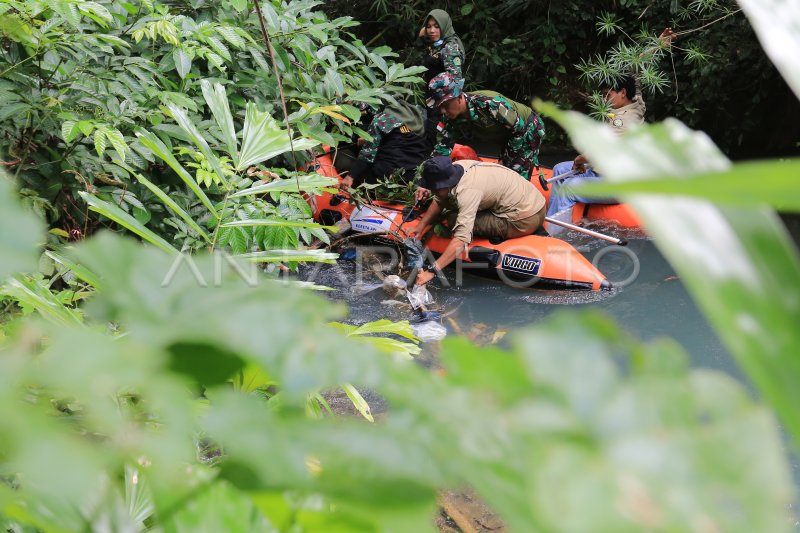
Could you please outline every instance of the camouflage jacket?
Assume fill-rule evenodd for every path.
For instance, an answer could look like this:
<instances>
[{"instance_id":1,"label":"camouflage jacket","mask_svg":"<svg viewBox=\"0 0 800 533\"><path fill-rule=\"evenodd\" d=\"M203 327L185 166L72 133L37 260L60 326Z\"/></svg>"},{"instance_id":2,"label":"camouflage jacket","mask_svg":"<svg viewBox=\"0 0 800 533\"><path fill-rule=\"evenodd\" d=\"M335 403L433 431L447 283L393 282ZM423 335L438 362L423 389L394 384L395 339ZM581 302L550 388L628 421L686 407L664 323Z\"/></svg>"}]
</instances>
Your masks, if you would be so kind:
<instances>
[{"instance_id":1,"label":"camouflage jacket","mask_svg":"<svg viewBox=\"0 0 800 533\"><path fill-rule=\"evenodd\" d=\"M358 159L370 164L374 163L384 135L385 135L397 128L405 127L403 123L395 116L384 111L375 115L366 132L372 137L372 140L366 142L362 147L359 153Z\"/></svg>"},{"instance_id":2,"label":"camouflage jacket","mask_svg":"<svg viewBox=\"0 0 800 533\"><path fill-rule=\"evenodd\" d=\"M451 120L444 116L441 124L436 146L434 150L436 154L449 156L456 141L455 131L459 124L469 124L472 128L493 129L500 127L507 131L506 135L515 136L521 136L526 129L526 120L504 96L497 95L492 97L465 93L468 117Z\"/></svg>"},{"instance_id":3,"label":"camouflage jacket","mask_svg":"<svg viewBox=\"0 0 800 533\"><path fill-rule=\"evenodd\" d=\"M428 54L423 63L428 70L425 77L426 82L430 81L434 76L442 72L449 72L455 77L460 79L463 78L463 68L464 54L456 40L449 40L442 45L437 47L432 45L428 46Z\"/></svg>"}]
</instances>

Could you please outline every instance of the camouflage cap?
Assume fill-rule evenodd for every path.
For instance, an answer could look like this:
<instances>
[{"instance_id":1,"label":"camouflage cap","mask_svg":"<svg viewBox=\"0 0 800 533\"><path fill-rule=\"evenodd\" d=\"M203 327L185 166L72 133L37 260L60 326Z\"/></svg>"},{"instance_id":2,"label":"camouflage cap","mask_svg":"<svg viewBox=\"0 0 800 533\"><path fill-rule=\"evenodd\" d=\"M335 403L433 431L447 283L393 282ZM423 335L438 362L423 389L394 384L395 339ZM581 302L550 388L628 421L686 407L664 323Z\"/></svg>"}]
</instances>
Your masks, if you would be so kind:
<instances>
[{"instance_id":1,"label":"camouflage cap","mask_svg":"<svg viewBox=\"0 0 800 533\"><path fill-rule=\"evenodd\" d=\"M428 107L433 107L437 108L449 100L460 97L463 92L464 80L456 77L448 72L443 72L432 78L428 85L428 96L427 103Z\"/></svg>"}]
</instances>

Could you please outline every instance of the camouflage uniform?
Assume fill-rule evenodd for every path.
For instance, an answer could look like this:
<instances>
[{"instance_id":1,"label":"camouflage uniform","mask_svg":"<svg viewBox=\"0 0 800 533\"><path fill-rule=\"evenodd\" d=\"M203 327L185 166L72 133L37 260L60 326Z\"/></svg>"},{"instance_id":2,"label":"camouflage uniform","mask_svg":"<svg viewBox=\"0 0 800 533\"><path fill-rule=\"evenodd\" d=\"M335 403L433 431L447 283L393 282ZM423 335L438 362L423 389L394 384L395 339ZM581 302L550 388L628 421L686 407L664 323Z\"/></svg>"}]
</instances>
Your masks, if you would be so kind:
<instances>
[{"instance_id":1,"label":"camouflage uniform","mask_svg":"<svg viewBox=\"0 0 800 533\"><path fill-rule=\"evenodd\" d=\"M430 45L428 48L428 54L423 63L428 69L426 77L428 81L441 72L447 72L458 78L463 78L462 66L463 68L464 55L462 50L458 43L454 40L450 40L439 46Z\"/></svg>"},{"instance_id":2,"label":"camouflage uniform","mask_svg":"<svg viewBox=\"0 0 800 533\"><path fill-rule=\"evenodd\" d=\"M365 143L362 147L359 153L358 159L370 164L374 163L380 147L383 135L388 134L394 129L404 127L403 123L393 115L383 111L375 115L366 132L373 138Z\"/></svg>"},{"instance_id":3,"label":"camouflage uniform","mask_svg":"<svg viewBox=\"0 0 800 533\"><path fill-rule=\"evenodd\" d=\"M516 105L502 95L496 94L492 96L464 93L467 110L467 117L454 120L444 117L441 124L436 146L434 150L436 154L449 156L453 146L459 139L458 130L465 125L472 129L497 129L509 136L500 155L500 163L530 180L533 167L539 167L538 156L541 141L545 134L544 123L536 113L521 104ZM461 96L461 85L446 74L441 74L430 81L429 90L437 102L449 96ZM529 113L526 118L524 112Z\"/></svg>"},{"instance_id":4,"label":"camouflage uniform","mask_svg":"<svg viewBox=\"0 0 800 533\"><path fill-rule=\"evenodd\" d=\"M357 159L350 168L350 174L355 185L365 182L374 183L381 179L397 175L398 181L408 181L413 178L414 171L431 150L431 144L426 141L424 135L424 125L425 115L423 109L398 98L397 100L375 115L367 128L367 133L372 137L361 148Z\"/></svg>"},{"instance_id":5,"label":"camouflage uniform","mask_svg":"<svg viewBox=\"0 0 800 533\"><path fill-rule=\"evenodd\" d=\"M463 78L462 68L465 57L465 50L453 27L451 18L446 11L439 9L434 9L425 17L423 25L426 25L431 18L436 21L440 29L440 40L433 43L424 38L428 42L427 54L423 60L423 64L426 68L423 78L426 84L436 75L446 72L457 78Z\"/></svg>"}]
</instances>

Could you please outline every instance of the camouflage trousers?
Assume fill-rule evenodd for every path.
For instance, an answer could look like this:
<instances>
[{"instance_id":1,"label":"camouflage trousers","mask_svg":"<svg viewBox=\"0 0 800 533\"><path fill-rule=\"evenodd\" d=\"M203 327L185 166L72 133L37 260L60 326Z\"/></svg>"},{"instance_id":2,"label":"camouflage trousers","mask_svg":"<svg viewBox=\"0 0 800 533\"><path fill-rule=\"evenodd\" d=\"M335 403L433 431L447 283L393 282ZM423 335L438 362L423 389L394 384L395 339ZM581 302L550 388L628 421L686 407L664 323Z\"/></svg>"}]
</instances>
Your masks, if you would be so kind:
<instances>
[{"instance_id":1,"label":"camouflage trousers","mask_svg":"<svg viewBox=\"0 0 800 533\"><path fill-rule=\"evenodd\" d=\"M525 124L525 128L519 133L512 135L501 155L500 163L523 176L526 180L530 180L534 168L539 166L538 156L541 143L545 133L544 123L537 113L532 112Z\"/></svg>"}]
</instances>

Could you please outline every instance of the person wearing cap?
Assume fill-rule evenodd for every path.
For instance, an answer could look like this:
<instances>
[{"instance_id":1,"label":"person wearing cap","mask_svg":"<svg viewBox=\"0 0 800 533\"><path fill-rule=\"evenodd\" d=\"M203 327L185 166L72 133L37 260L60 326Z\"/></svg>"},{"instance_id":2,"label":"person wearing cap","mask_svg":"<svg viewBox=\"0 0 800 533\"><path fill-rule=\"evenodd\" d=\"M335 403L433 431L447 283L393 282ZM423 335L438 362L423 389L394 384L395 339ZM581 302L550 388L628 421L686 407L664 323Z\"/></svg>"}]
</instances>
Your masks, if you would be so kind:
<instances>
[{"instance_id":1,"label":"person wearing cap","mask_svg":"<svg viewBox=\"0 0 800 533\"><path fill-rule=\"evenodd\" d=\"M435 156L424 163L419 186L433 193L434 200L416 227L409 233L409 237L420 239L447 206L457 208L457 215L452 230L452 240L437 260L417 276L417 284L425 284L434 277L434 272L447 266L467 250L474 236L512 238L532 234L543 224L545 213L545 198L531 182L521 179L518 173L501 165L477 161L463 160L453 163L448 156Z\"/></svg>"},{"instance_id":2,"label":"person wearing cap","mask_svg":"<svg viewBox=\"0 0 800 533\"><path fill-rule=\"evenodd\" d=\"M356 161L350 167L348 176L342 179L340 187L353 187L365 182L374 184L379 179L388 177L398 172L406 182L412 181L417 167L422 163L431 146L426 140L424 134L424 112L421 108L401 99L397 99L395 103L387 105L385 109L375 115L367 129L372 140L363 142Z\"/></svg>"},{"instance_id":3,"label":"person wearing cap","mask_svg":"<svg viewBox=\"0 0 800 533\"><path fill-rule=\"evenodd\" d=\"M451 17L445 10L435 9L428 13L419 32L419 37L426 45L426 53L421 64L427 69L422 76L427 85L432 78L441 73L447 72L457 79L463 79L463 66L465 58L465 47L453 28ZM438 108L429 106L426 124L426 135L431 144L436 143L437 125L441 119L441 114Z\"/></svg>"},{"instance_id":4,"label":"person wearing cap","mask_svg":"<svg viewBox=\"0 0 800 533\"><path fill-rule=\"evenodd\" d=\"M538 153L545 130L543 121L531 108L492 91L469 93L463 92L463 80L458 79L445 72L434 77L429 83L430 105L437 107L444 116L433 153L440 155L449 155L455 142L467 143L474 142L476 138L490 141L500 152L500 162L529 181L534 167L538 167Z\"/></svg>"}]
</instances>

